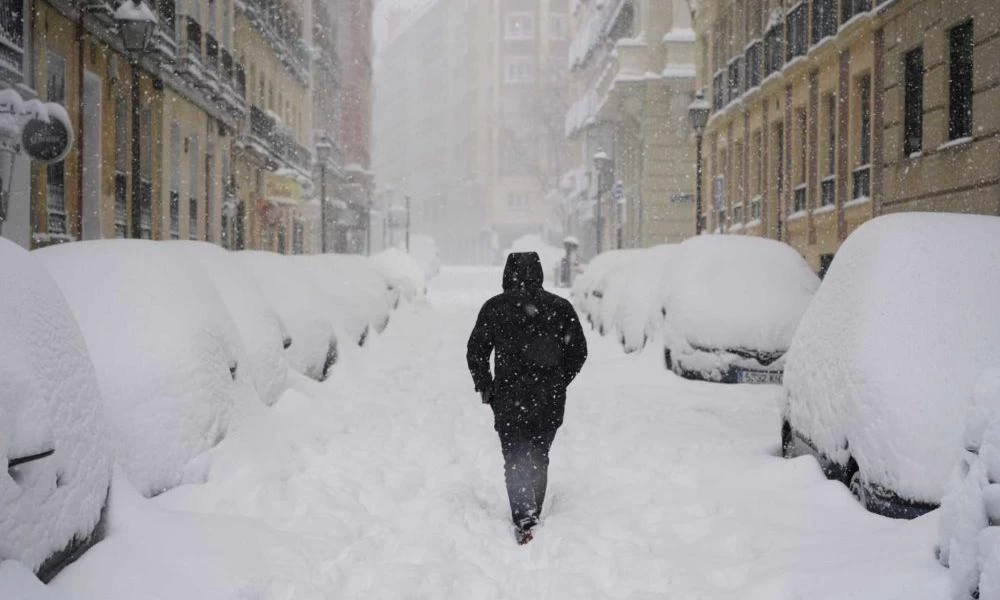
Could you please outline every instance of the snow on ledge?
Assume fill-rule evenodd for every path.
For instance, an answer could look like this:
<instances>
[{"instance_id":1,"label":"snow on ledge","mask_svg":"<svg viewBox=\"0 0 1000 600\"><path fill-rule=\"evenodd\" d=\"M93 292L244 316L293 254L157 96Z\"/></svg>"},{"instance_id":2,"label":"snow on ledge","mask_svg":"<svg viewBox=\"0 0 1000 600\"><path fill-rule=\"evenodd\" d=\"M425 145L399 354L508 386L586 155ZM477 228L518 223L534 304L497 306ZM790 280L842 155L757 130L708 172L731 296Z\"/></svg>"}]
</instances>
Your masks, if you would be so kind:
<instances>
[{"instance_id":1,"label":"snow on ledge","mask_svg":"<svg viewBox=\"0 0 1000 600\"><path fill-rule=\"evenodd\" d=\"M801 219L807 216L808 212L804 210L800 210L802 211L797 211L792 213L787 216L786 220L790 222L791 221L796 221Z\"/></svg>"},{"instance_id":2,"label":"snow on ledge","mask_svg":"<svg viewBox=\"0 0 1000 600\"><path fill-rule=\"evenodd\" d=\"M665 68L662 72L662 78L687 78L694 77L696 73L695 66L693 65L678 65Z\"/></svg>"},{"instance_id":3,"label":"snow on ledge","mask_svg":"<svg viewBox=\"0 0 1000 600\"><path fill-rule=\"evenodd\" d=\"M970 136L966 136L952 140L943 144L939 145L937 149L939 151L966 145L971 143L974 138Z\"/></svg>"},{"instance_id":4,"label":"snow on ledge","mask_svg":"<svg viewBox=\"0 0 1000 600\"><path fill-rule=\"evenodd\" d=\"M693 29L688 28L686 29L675 29L667 32L662 39L662 43L683 42L693 42L697 39Z\"/></svg>"},{"instance_id":5,"label":"snow on ledge","mask_svg":"<svg viewBox=\"0 0 1000 600\"><path fill-rule=\"evenodd\" d=\"M843 205L845 209L870 203L871 199L869 196L863 196L847 202Z\"/></svg>"},{"instance_id":6,"label":"snow on ledge","mask_svg":"<svg viewBox=\"0 0 1000 600\"><path fill-rule=\"evenodd\" d=\"M837 209L835 204L827 204L829 205L824 205L817 208L813 211L813 215L821 215L833 212Z\"/></svg>"}]
</instances>

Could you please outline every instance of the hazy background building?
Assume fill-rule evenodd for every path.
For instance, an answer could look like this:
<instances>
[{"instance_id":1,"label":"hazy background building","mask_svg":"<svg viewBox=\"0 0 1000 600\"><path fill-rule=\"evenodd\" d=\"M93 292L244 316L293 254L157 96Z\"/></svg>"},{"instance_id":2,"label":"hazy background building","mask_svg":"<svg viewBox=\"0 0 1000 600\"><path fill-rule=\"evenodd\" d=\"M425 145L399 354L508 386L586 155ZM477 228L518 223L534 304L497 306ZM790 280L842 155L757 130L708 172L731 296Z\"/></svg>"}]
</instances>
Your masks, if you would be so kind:
<instances>
[{"instance_id":1,"label":"hazy background building","mask_svg":"<svg viewBox=\"0 0 1000 600\"><path fill-rule=\"evenodd\" d=\"M435 237L446 261L464 263L493 262L512 241L526 234L548 235L555 240L563 231L552 225L557 203L552 196L569 164L562 120L569 101L568 74L565 64L569 36L567 0L454 1L441 0L408 12L392 12L387 15L387 31L377 59L375 113L375 169L384 204L402 206L410 198L413 231Z\"/></svg>"}]
</instances>

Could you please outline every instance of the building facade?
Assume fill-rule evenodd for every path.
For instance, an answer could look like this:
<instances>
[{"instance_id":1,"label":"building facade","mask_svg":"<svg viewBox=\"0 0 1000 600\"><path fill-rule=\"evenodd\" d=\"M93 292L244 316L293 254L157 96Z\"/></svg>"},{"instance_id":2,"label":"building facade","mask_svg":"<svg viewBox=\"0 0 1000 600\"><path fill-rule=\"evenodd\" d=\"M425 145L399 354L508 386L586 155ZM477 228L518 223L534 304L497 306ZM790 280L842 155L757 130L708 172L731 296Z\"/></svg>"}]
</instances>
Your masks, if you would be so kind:
<instances>
[{"instance_id":1,"label":"building facade","mask_svg":"<svg viewBox=\"0 0 1000 600\"><path fill-rule=\"evenodd\" d=\"M695 38L686 1L616 0L607 2L577 2L572 15L574 34L569 53L569 67L574 83L575 98L565 117L565 133L574 143L574 166L564 177L565 214L572 233L583 243L584 254L615 248L631 248L678 242L694 234L694 178L691 167L694 159L687 109L693 97L695 74Z\"/></svg>"},{"instance_id":2,"label":"building facade","mask_svg":"<svg viewBox=\"0 0 1000 600\"><path fill-rule=\"evenodd\" d=\"M824 273L844 239L864 221L885 213L922 210L1000 215L1000 110L995 109L1000 92L1000 72L994 59L1000 49L1000 19L991 0L952 2L937 0L707 0L699 3L695 21L699 47L699 83L714 107L705 134L704 220L709 231L763 236L791 243L819 273Z\"/></svg>"},{"instance_id":3,"label":"building facade","mask_svg":"<svg viewBox=\"0 0 1000 600\"><path fill-rule=\"evenodd\" d=\"M513 0L506 2L475 0L468 2L437 2L406 18L379 53L376 90L376 135L375 162L380 186L379 201L401 204L410 196L413 231L438 239L445 260L462 263L490 263L518 237L551 231L552 191L559 188L559 177L568 167L568 149L561 123L568 101L565 59L569 41L567 0ZM391 222L392 205L382 210Z\"/></svg>"}]
</instances>

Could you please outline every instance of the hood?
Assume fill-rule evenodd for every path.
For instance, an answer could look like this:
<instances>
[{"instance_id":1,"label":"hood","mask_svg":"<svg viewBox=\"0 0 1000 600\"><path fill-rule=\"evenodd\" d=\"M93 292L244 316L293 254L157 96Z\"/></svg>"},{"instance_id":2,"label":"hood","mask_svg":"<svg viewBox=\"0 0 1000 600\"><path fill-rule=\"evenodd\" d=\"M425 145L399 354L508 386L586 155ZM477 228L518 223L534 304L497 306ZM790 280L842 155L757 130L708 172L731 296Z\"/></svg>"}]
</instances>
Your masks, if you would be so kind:
<instances>
[{"instance_id":1,"label":"hood","mask_svg":"<svg viewBox=\"0 0 1000 600\"><path fill-rule=\"evenodd\" d=\"M512 291L528 289L540 289L543 283L544 275L539 255L535 252L526 252L522 253L512 253L508 256L503 276L503 291Z\"/></svg>"}]
</instances>

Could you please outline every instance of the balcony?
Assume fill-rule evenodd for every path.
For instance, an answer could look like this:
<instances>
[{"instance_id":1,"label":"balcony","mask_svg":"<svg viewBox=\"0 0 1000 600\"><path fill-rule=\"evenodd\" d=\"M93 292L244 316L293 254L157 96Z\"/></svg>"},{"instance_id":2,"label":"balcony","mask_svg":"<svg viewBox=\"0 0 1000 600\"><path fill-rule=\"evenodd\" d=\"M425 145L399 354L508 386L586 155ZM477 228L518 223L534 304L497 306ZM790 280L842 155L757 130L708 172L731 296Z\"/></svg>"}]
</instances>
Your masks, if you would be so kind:
<instances>
[{"instance_id":1,"label":"balcony","mask_svg":"<svg viewBox=\"0 0 1000 600\"><path fill-rule=\"evenodd\" d=\"M276 51L282 63L293 72L304 85L309 82L310 56L302 40L303 22L295 7L296 3L285 0L244 0L236 5L238 9L242 9L254 25Z\"/></svg>"},{"instance_id":2,"label":"balcony","mask_svg":"<svg viewBox=\"0 0 1000 600\"><path fill-rule=\"evenodd\" d=\"M205 50L203 66L204 68L204 76L200 85L214 97L220 97L220 84L219 80L220 66L220 48L217 40L210 34L206 34L204 38L205 40Z\"/></svg>"},{"instance_id":3,"label":"balcony","mask_svg":"<svg viewBox=\"0 0 1000 600\"><path fill-rule=\"evenodd\" d=\"M202 32L200 24L192 17L182 17L186 34L185 41L181 44L178 59L178 71L184 76L195 82L199 82L203 79L202 50Z\"/></svg>"},{"instance_id":4,"label":"balcony","mask_svg":"<svg viewBox=\"0 0 1000 600\"><path fill-rule=\"evenodd\" d=\"M613 43L620 39L634 35L635 10L631 0L609 0L594 7L590 15L570 44L570 69L585 66L597 48L607 42Z\"/></svg>"},{"instance_id":5,"label":"balcony","mask_svg":"<svg viewBox=\"0 0 1000 600\"><path fill-rule=\"evenodd\" d=\"M0 74L8 76L13 81L21 81L23 77L24 39L23 35L24 29L24 18L22 2L9 0L0 3Z\"/></svg>"},{"instance_id":6,"label":"balcony","mask_svg":"<svg viewBox=\"0 0 1000 600\"><path fill-rule=\"evenodd\" d=\"M250 107L251 141L256 146L256 150L265 157L273 168L277 168L282 163L303 173L310 173L312 158L311 152L296 142L290 133L284 130L278 123L277 119L254 105Z\"/></svg>"}]
</instances>

